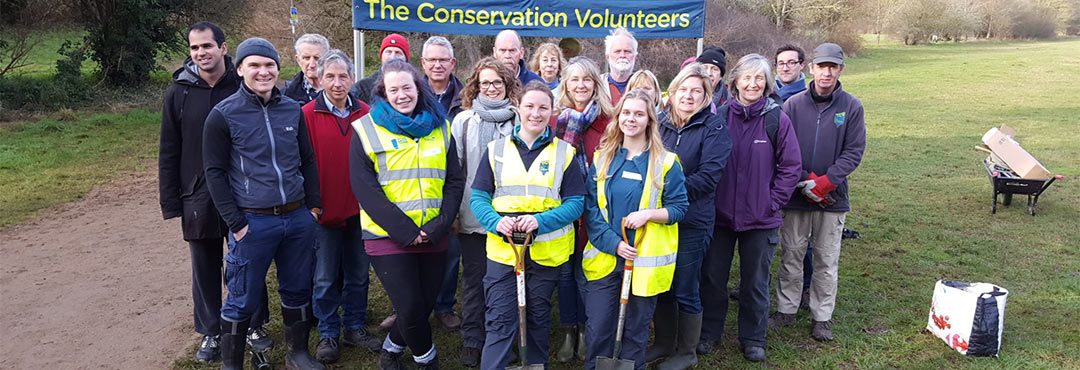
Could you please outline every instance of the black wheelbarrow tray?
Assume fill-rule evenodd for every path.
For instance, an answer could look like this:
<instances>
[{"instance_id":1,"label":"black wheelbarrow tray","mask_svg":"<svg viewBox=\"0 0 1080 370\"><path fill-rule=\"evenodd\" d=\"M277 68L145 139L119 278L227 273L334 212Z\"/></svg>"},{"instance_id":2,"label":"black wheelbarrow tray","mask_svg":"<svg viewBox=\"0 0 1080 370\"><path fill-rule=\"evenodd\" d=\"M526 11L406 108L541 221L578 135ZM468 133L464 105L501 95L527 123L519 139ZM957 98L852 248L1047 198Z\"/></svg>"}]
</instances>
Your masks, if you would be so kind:
<instances>
[{"instance_id":1,"label":"black wheelbarrow tray","mask_svg":"<svg viewBox=\"0 0 1080 370\"><path fill-rule=\"evenodd\" d=\"M1034 216L1036 212L1036 206L1040 196L1055 180L1063 178L1060 174L1044 180L1042 179L1026 179L1022 178L1009 169L994 165L989 158L984 160L984 165L993 188L993 193L992 214L996 213L998 202L998 196L1002 194L1001 204L1008 207L1012 202L1012 198L1014 194L1027 195L1028 213Z\"/></svg>"}]
</instances>

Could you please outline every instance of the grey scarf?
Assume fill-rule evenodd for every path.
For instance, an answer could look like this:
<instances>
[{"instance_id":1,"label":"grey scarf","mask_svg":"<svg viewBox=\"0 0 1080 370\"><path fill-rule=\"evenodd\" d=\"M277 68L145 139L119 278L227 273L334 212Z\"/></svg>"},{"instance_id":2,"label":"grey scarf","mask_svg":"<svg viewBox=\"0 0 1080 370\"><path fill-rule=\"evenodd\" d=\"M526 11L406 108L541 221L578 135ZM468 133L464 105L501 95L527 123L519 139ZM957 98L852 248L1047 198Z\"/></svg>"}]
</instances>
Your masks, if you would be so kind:
<instances>
[{"instance_id":1,"label":"grey scarf","mask_svg":"<svg viewBox=\"0 0 1080 370\"><path fill-rule=\"evenodd\" d=\"M475 113L480 119L480 123L477 128L477 134L478 144L485 145L496 138L497 126L502 123L512 121L516 115L516 110L512 107L509 99L493 100L479 96L473 100L472 108Z\"/></svg>"}]
</instances>

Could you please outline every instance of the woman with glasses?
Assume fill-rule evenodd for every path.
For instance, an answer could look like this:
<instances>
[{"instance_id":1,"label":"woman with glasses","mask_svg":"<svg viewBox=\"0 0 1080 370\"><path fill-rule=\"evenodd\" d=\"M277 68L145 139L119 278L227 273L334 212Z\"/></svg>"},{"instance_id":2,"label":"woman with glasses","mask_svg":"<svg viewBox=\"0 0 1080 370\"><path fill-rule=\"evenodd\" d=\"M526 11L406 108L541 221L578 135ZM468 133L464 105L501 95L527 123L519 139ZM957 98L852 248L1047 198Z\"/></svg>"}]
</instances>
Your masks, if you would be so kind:
<instances>
[{"instance_id":1,"label":"woman with glasses","mask_svg":"<svg viewBox=\"0 0 1080 370\"><path fill-rule=\"evenodd\" d=\"M469 206L472 185L488 143L512 135L517 112L515 107L521 91L518 80L508 68L492 57L486 57L476 63L462 93L462 106L464 110L453 119L451 131L457 145L457 154L466 179L458 220L457 236L461 246L461 257L463 269L462 306L462 325L463 349L460 357L463 367L478 367L485 338L484 320L485 302L483 283L487 261L485 249L487 231L479 222Z\"/></svg>"}]
</instances>

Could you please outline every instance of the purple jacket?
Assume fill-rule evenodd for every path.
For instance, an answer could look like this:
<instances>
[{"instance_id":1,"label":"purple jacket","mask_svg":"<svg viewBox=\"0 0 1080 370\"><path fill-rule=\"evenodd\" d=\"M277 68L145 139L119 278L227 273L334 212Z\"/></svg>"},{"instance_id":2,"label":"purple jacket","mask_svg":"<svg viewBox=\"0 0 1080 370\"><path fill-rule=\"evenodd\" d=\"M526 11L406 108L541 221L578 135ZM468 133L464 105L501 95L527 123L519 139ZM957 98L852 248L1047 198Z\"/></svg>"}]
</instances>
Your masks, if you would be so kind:
<instances>
[{"instance_id":1,"label":"purple jacket","mask_svg":"<svg viewBox=\"0 0 1080 370\"><path fill-rule=\"evenodd\" d=\"M718 183L716 198L716 226L740 231L777 228L782 224L781 207L787 203L800 177L802 168L799 144L791 121L785 113L781 112L777 135L777 143L771 143L765 127L765 113L781 107L771 98L765 98L749 106L743 106L736 98L728 100L727 121L732 147L724 175Z\"/></svg>"},{"instance_id":2,"label":"purple jacket","mask_svg":"<svg viewBox=\"0 0 1080 370\"><path fill-rule=\"evenodd\" d=\"M839 83L833 93L827 97L817 96L814 92L814 85L812 81L806 90L791 97L783 104L783 110L791 117L802 153L803 169L801 179L808 177L811 171L820 176L825 175L837 188L831 194L836 201L832 206L825 208L809 202L801 195L792 197L784 209L807 210L822 210L834 212L850 212L847 178L860 164L866 144L866 131L863 107L858 99L844 91Z\"/></svg>"}]
</instances>

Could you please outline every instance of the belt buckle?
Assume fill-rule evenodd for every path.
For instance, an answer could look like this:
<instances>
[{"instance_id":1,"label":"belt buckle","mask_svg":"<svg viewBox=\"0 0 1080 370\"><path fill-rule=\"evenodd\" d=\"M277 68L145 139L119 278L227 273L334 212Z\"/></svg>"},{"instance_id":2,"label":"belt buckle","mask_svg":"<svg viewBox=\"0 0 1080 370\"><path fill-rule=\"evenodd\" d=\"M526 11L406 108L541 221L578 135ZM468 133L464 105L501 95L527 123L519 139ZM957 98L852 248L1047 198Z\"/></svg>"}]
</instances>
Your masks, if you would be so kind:
<instances>
[{"instance_id":1,"label":"belt buckle","mask_svg":"<svg viewBox=\"0 0 1080 370\"><path fill-rule=\"evenodd\" d=\"M284 206L276 206L272 207L272 214L278 216L276 215L281 215L283 214Z\"/></svg>"}]
</instances>

